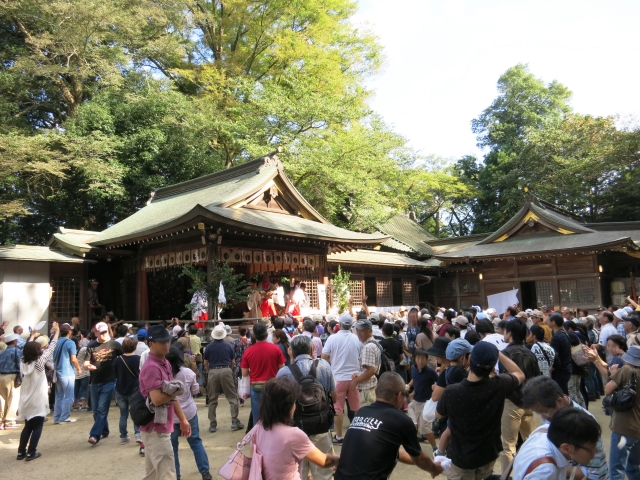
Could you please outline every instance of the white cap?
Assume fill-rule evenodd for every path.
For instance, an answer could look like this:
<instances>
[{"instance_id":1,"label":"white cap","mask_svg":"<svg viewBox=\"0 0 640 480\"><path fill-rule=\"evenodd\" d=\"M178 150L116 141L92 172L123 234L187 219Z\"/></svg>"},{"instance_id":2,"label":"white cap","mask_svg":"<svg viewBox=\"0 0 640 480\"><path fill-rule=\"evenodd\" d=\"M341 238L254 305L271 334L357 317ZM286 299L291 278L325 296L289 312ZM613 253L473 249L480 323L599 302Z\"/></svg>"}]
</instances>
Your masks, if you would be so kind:
<instances>
[{"instance_id":1,"label":"white cap","mask_svg":"<svg viewBox=\"0 0 640 480\"><path fill-rule=\"evenodd\" d=\"M4 343L9 343L18 340L20 337L21 336L15 333L12 333L4 335Z\"/></svg>"},{"instance_id":2,"label":"white cap","mask_svg":"<svg viewBox=\"0 0 640 480\"><path fill-rule=\"evenodd\" d=\"M104 322L100 322L96 324L94 328L97 333L105 333L109 331L108 329L108 325Z\"/></svg>"},{"instance_id":3,"label":"white cap","mask_svg":"<svg viewBox=\"0 0 640 480\"><path fill-rule=\"evenodd\" d=\"M352 316L348 313L344 313L340 315L339 319L339 323L344 325L346 326L350 326L353 324L353 320Z\"/></svg>"}]
</instances>

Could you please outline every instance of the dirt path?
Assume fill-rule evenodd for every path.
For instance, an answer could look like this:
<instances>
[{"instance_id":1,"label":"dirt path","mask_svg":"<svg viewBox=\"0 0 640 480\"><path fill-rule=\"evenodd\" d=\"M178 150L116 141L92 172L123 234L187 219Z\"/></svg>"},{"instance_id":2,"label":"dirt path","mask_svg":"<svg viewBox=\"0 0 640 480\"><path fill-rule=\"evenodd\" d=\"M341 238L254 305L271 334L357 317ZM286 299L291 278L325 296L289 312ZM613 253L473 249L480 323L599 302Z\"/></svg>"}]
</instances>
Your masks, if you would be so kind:
<instances>
[{"instance_id":1,"label":"dirt path","mask_svg":"<svg viewBox=\"0 0 640 480\"><path fill-rule=\"evenodd\" d=\"M4 479L33 480L73 478L78 479L89 477L104 480L140 479L144 473L144 459L138 455L138 446L133 440L132 426L130 420L128 427L132 442L125 446L120 445L118 425L119 411L113 403L109 415L111 436L92 447L87 441L92 423L92 413L72 412L77 421L73 424L53 425L51 415L45 425L38 450L42 453L42 457L29 463L15 460L21 428L0 432L0 470ZM217 471L235 448L237 442L241 440L244 432L231 432L229 411L225 400L221 397L218 409L218 431L214 434L208 433L207 409L202 398L197 400L200 429L214 478L218 478ZM186 440L181 440L180 445L181 475L184 480L197 480L201 479ZM390 478L394 480L423 480L429 477L427 473L410 466L399 464ZM604 416L598 403L592 403L591 410L597 417L603 429L603 436L608 449L610 433L608 426L608 417ZM240 419L246 424L249 414L248 402L240 411ZM430 448L425 444L425 452Z\"/></svg>"}]
</instances>

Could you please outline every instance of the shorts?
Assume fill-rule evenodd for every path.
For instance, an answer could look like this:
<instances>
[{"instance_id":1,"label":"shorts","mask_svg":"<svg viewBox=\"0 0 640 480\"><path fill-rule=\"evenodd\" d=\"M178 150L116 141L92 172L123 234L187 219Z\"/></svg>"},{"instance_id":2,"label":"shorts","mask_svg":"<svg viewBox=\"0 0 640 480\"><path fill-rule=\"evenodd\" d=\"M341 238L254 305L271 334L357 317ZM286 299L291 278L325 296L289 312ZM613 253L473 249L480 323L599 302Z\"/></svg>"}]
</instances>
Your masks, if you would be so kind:
<instances>
[{"instance_id":1,"label":"shorts","mask_svg":"<svg viewBox=\"0 0 640 480\"><path fill-rule=\"evenodd\" d=\"M350 389L351 381L347 380L348 381L338 381L336 385L336 403L333 405L337 414L342 414L344 411L345 399L349 399L349 406L352 411L357 412L360 407L359 392L355 389Z\"/></svg>"},{"instance_id":2,"label":"shorts","mask_svg":"<svg viewBox=\"0 0 640 480\"><path fill-rule=\"evenodd\" d=\"M412 420L414 424L418 426L418 434L425 435L433 433L432 430L432 422L428 422L423 418L422 414L424 406L427 402L422 402L412 401L408 407L408 415Z\"/></svg>"},{"instance_id":3,"label":"shorts","mask_svg":"<svg viewBox=\"0 0 640 480\"><path fill-rule=\"evenodd\" d=\"M370 405L376 401L376 397L375 388L374 386L373 388L360 391L360 407L364 407Z\"/></svg>"}]
</instances>

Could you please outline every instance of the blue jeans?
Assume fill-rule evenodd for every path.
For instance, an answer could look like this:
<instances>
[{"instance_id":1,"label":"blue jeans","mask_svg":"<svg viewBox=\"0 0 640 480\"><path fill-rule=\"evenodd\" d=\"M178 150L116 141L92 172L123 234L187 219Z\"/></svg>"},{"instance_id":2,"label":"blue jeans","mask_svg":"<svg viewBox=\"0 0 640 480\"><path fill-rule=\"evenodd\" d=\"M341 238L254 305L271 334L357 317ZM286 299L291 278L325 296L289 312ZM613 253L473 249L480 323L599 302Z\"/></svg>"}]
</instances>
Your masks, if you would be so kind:
<instances>
[{"instance_id":1,"label":"blue jeans","mask_svg":"<svg viewBox=\"0 0 640 480\"><path fill-rule=\"evenodd\" d=\"M128 434L127 429L127 421L129 416L130 400L129 396L120 395L116 390L116 403L120 410L120 417L119 424L120 438L127 438ZM139 434L140 432L139 427L134 424L134 434Z\"/></svg>"},{"instance_id":2,"label":"blue jeans","mask_svg":"<svg viewBox=\"0 0 640 480\"><path fill-rule=\"evenodd\" d=\"M260 415L260 407L262 399L262 391L258 392L254 391L253 388L250 388L251 407L251 411L253 415L253 419L254 425L258 422Z\"/></svg>"},{"instance_id":3,"label":"blue jeans","mask_svg":"<svg viewBox=\"0 0 640 480\"><path fill-rule=\"evenodd\" d=\"M90 388L91 400L94 422L90 432L90 437L95 437L98 441L102 435L109 435L108 414L112 397L115 389L115 382L106 383L91 384Z\"/></svg>"},{"instance_id":4,"label":"blue jeans","mask_svg":"<svg viewBox=\"0 0 640 480\"><path fill-rule=\"evenodd\" d=\"M74 393L75 401L79 403L82 400L86 400L89 396L89 388L90 376L85 377L80 379L75 379L75 384Z\"/></svg>"},{"instance_id":5,"label":"blue jeans","mask_svg":"<svg viewBox=\"0 0 640 480\"><path fill-rule=\"evenodd\" d=\"M58 376L55 387L54 422L55 423L67 420L70 416L71 410L74 400L75 376L63 376L65 377Z\"/></svg>"},{"instance_id":6,"label":"blue jeans","mask_svg":"<svg viewBox=\"0 0 640 480\"><path fill-rule=\"evenodd\" d=\"M628 480L640 480L640 438L626 437L626 444L624 448L620 449L617 447L622 435L612 432L611 437L609 464L610 480L623 480L626 472Z\"/></svg>"},{"instance_id":7,"label":"blue jeans","mask_svg":"<svg viewBox=\"0 0 640 480\"><path fill-rule=\"evenodd\" d=\"M197 363L198 375L198 385L202 386L204 383L203 363L202 365L202 363L198 364Z\"/></svg>"},{"instance_id":8,"label":"blue jeans","mask_svg":"<svg viewBox=\"0 0 640 480\"><path fill-rule=\"evenodd\" d=\"M209 461L201 439L199 433L198 414L188 421L191 426L191 436L187 440L190 447L193 452L198 470L201 474L209 471ZM180 424L178 423L174 423L174 429L170 436L174 454L177 477L180 478L180 467L178 453L178 448L181 431Z\"/></svg>"}]
</instances>

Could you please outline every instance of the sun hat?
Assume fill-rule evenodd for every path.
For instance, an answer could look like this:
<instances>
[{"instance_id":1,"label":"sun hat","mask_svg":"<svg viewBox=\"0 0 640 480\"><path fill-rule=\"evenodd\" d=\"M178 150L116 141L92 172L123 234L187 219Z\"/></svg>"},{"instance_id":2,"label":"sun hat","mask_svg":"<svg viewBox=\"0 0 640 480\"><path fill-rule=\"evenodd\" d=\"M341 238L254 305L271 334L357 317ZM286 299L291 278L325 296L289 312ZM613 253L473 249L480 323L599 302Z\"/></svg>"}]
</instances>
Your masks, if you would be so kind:
<instances>
[{"instance_id":1,"label":"sun hat","mask_svg":"<svg viewBox=\"0 0 640 480\"><path fill-rule=\"evenodd\" d=\"M469 342L464 339L459 338L452 341L447 345L446 350L446 359L451 361L456 360L461 357L471 352L473 348Z\"/></svg>"},{"instance_id":2,"label":"sun hat","mask_svg":"<svg viewBox=\"0 0 640 480\"><path fill-rule=\"evenodd\" d=\"M616 317L622 320L625 320L627 316L627 312L623 309L618 309L612 314Z\"/></svg>"},{"instance_id":3,"label":"sun hat","mask_svg":"<svg viewBox=\"0 0 640 480\"><path fill-rule=\"evenodd\" d=\"M531 316L537 318L544 318L544 313L537 309L535 309L531 312Z\"/></svg>"},{"instance_id":4,"label":"sun hat","mask_svg":"<svg viewBox=\"0 0 640 480\"><path fill-rule=\"evenodd\" d=\"M339 323L346 326L350 326L353 325L353 320L352 316L348 313L344 313L340 315L339 319Z\"/></svg>"},{"instance_id":5,"label":"sun hat","mask_svg":"<svg viewBox=\"0 0 640 480\"><path fill-rule=\"evenodd\" d=\"M426 351L428 355L437 357L442 358L446 358L446 352L448 344L451 342L451 339L444 337L437 337L434 341L432 346Z\"/></svg>"},{"instance_id":6,"label":"sun hat","mask_svg":"<svg viewBox=\"0 0 640 480\"><path fill-rule=\"evenodd\" d=\"M227 334L224 325L219 324L217 325L216 325L212 331L212 337L217 340L221 340L225 338Z\"/></svg>"},{"instance_id":7,"label":"sun hat","mask_svg":"<svg viewBox=\"0 0 640 480\"><path fill-rule=\"evenodd\" d=\"M96 324L94 328L97 333L104 333L108 332L108 325L104 322L100 322Z\"/></svg>"},{"instance_id":8,"label":"sun hat","mask_svg":"<svg viewBox=\"0 0 640 480\"><path fill-rule=\"evenodd\" d=\"M147 337L148 341L155 341L160 342L171 341L171 337L169 333L164 326L160 325L153 325L148 329L148 333Z\"/></svg>"},{"instance_id":9,"label":"sun hat","mask_svg":"<svg viewBox=\"0 0 640 480\"><path fill-rule=\"evenodd\" d=\"M4 337L4 342L7 344L14 341L18 340L20 337L21 336L15 333L9 333L11 334L6 334Z\"/></svg>"},{"instance_id":10,"label":"sun hat","mask_svg":"<svg viewBox=\"0 0 640 480\"><path fill-rule=\"evenodd\" d=\"M637 367L640 367L640 347L633 346L628 349L628 351L620 357L623 361Z\"/></svg>"},{"instance_id":11,"label":"sun hat","mask_svg":"<svg viewBox=\"0 0 640 480\"><path fill-rule=\"evenodd\" d=\"M34 341L40 344L42 348L46 347L49 343L48 337L44 335L39 335Z\"/></svg>"},{"instance_id":12,"label":"sun hat","mask_svg":"<svg viewBox=\"0 0 640 480\"><path fill-rule=\"evenodd\" d=\"M419 355L423 355L427 357L429 356L427 350L423 349L416 349L413 354L413 358L414 358Z\"/></svg>"},{"instance_id":13,"label":"sun hat","mask_svg":"<svg viewBox=\"0 0 640 480\"><path fill-rule=\"evenodd\" d=\"M496 346L488 342L480 341L474 345L473 349L471 352L470 362L477 367L486 368L494 368L498 360L499 352Z\"/></svg>"},{"instance_id":14,"label":"sun hat","mask_svg":"<svg viewBox=\"0 0 640 480\"><path fill-rule=\"evenodd\" d=\"M178 325L177 325L173 327L172 332L173 336L177 336L180 331L182 331L182 327Z\"/></svg>"},{"instance_id":15,"label":"sun hat","mask_svg":"<svg viewBox=\"0 0 640 480\"><path fill-rule=\"evenodd\" d=\"M122 324L128 328L126 329L130 329L133 328L133 325L129 323L124 323Z\"/></svg>"}]
</instances>

